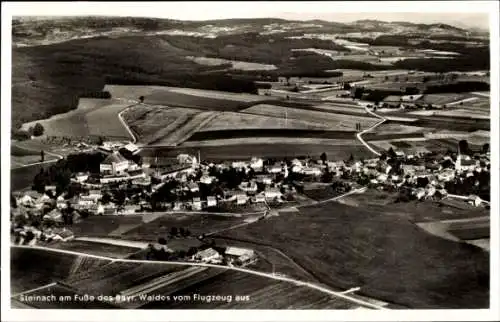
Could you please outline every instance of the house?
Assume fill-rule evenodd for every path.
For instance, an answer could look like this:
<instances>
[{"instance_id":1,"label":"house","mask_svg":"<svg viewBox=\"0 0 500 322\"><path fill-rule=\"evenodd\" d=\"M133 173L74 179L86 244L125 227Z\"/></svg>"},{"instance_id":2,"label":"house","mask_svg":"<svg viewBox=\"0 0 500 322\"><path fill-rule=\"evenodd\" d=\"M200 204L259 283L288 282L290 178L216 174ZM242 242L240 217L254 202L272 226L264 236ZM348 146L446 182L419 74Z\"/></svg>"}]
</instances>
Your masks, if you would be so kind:
<instances>
[{"instance_id":1,"label":"house","mask_svg":"<svg viewBox=\"0 0 500 322\"><path fill-rule=\"evenodd\" d=\"M276 165L269 166L267 169L268 172L271 173L275 174L280 173L282 172L283 168L283 166L279 164L274 164Z\"/></svg>"},{"instance_id":2,"label":"house","mask_svg":"<svg viewBox=\"0 0 500 322\"><path fill-rule=\"evenodd\" d=\"M89 199L90 198L96 200L98 200L102 198L102 194L101 191L97 190L90 190L87 195Z\"/></svg>"},{"instance_id":3,"label":"house","mask_svg":"<svg viewBox=\"0 0 500 322\"><path fill-rule=\"evenodd\" d=\"M173 203L175 204L174 205L173 209L174 211L178 211L181 210L183 205L182 202L178 201L177 201Z\"/></svg>"},{"instance_id":4,"label":"house","mask_svg":"<svg viewBox=\"0 0 500 322\"><path fill-rule=\"evenodd\" d=\"M59 196L56 200L56 207L59 209L66 209L67 207L67 203L65 199L63 198L65 197Z\"/></svg>"},{"instance_id":5,"label":"house","mask_svg":"<svg viewBox=\"0 0 500 322\"><path fill-rule=\"evenodd\" d=\"M261 171L263 168L263 159L259 158L257 158L253 157L250 162L250 167L255 171Z\"/></svg>"},{"instance_id":6,"label":"house","mask_svg":"<svg viewBox=\"0 0 500 322\"><path fill-rule=\"evenodd\" d=\"M254 198L254 202L257 203L265 203L266 201L265 197L265 193L263 192L259 192L261 193L256 194Z\"/></svg>"},{"instance_id":7,"label":"house","mask_svg":"<svg viewBox=\"0 0 500 322\"><path fill-rule=\"evenodd\" d=\"M426 193L425 189L423 188L419 188L413 191L413 195L415 195L418 200L420 200L425 197Z\"/></svg>"},{"instance_id":8,"label":"house","mask_svg":"<svg viewBox=\"0 0 500 322\"><path fill-rule=\"evenodd\" d=\"M446 182L453 180L455 177L455 171L451 169L446 169L444 170L438 174L438 180Z\"/></svg>"},{"instance_id":9,"label":"house","mask_svg":"<svg viewBox=\"0 0 500 322\"><path fill-rule=\"evenodd\" d=\"M200 197L195 197L194 199L193 197L192 206L193 210L200 210L202 209L202 205Z\"/></svg>"},{"instance_id":10,"label":"house","mask_svg":"<svg viewBox=\"0 0 500 322\"><path fill-rule=\"evenodd\" d=\"M138 205L125 205L121 211L119 213L124 215L135 214L139 209L140 211L140 206Z\"/></svg>"},{"instance_id":11,"label":"house","mask_svg":"<svg viewBox=\"0 0 500 322\"><path fill-rule=\"evenodd\" d=\"M217 263L221 263L223 258L217 251L212 248L209 248L198 252L194 255L192 257L193 260L203 261L203 262L216 264Z\"/></svg>"},{"instance_id":12,"label":"house","mask_svg":"<svg viewBox=\"0 0 500 322\"><path fill-rule=\"evenodd\" d=\"M215 177L206 175L202 175L200 179L200 183L204 184L209 185L214 181Z\"/></svg>"},{"instance_id":13,"label":"house","mask_svg":"<svg viewBox=\"0 0 500 322\"><path fill-rule=\"evenodd\" d=\"M84 173L77 173L75 176L75 180L80 183L82 183L88 180L89 176L88 174Z\"/></svg>"},{"instance_id":14,"label":"house","mask_svg":"<svg viewBox=\"0 0 500 322\"><path fill-rule=\"evenodd\" d=\"M139 149L138 146L132 143L127 143L129 144L126 144L123 148L129 152L133 154L137 153Z\"/></svg>"},{"instance_id":15,"label":"house","mask_svg":"<svg viewBox=\"0 0 500 322\"><path fill-rule=\"evenodd\" d=\"M262 183L266 185L271 185L273 180L272 179L270 176L264 175L257 175L256 177L256 181Z\"/></svg>"},{"instance_id":16,"label":"house","mask_svg":"<svg viewBox=\"0 0 500 322\"><path fill-rule=\"evenodd\" d=\"M35 202L34 198L28 195L24 195L17 200L17 204L19 205L26 206L33 206Z\"/></svg>"},{"instance_id":17,"label":"house","mask_svg":"<svg viewBox=\"0 0 500 322\"><path fill-rule=\"evenodd\" d=\"M276 188L269 188L264 191L264 195L267 200L273 200L277 198L281 198L282 196L282 194L280 190Z\"/></svg>"},{"instance_id":18,"label":"house","mask_svg":"<svg viewBox=\"0 0 500 322\"><path fill-rule=\"evenodd\" d=\"M213 207L217 206L217 200L215 196L208 196L207 199L207 207Z\"/></svg>"},{"instance_id":19,"label":"house","mask_svg":"<svg viewBox=\"0 0 500 322\"><path fill-rule=\"evenodd\" d=\"M73 239L74 237L74 236L73 232L67 229L61 229L61 230L54 232L52 239L58 241L66 242Z\"/></svg>"},{"instance_id":20,"label":"house","mask_svg":"<svg viewBox=\"0 0 500 322\"><path fill-rule=\"evenodd\" d=\"M199 188L198 184L194 183L191 182L190 184L189 182L187 186L189 190L190 191L194 193L195 192L199 192Z\"/></svg>"},{"instance_id":21,"label":"house","mask_svg":"<svg viewBox=\"0 0 500 322\"><path fill-rule=\"evenodd\" d=\"M401 97L400 96L392 95L388 95L382 102L382 107L393 108L398 108L400 105L402 101Z\"/></svg>"},{"instance_id":22,"label":"house","mask_svg":"<svg viewBox=\"0 0 500 322\"><path fill-rule=\"evenodd\" d=\"M44 190L45 192L49 192L49 191L53 193L57 192L56 191L56 186L54 185L48 185L46 186L45 186Z\"/></svg>"},{"instance_id":23,"label":"house","mask_svg":"<svg viewBox=\"0 0 500 322\"><path fill-rule=\"evenodd\" d=\"M386 174L380 174L377 176L377 180L380 182L386 182L388 178L388 175Z\"/></svg>"},{"instance_id":24,"label":"house","mask_svg":"<svg viewBox=\"0 0 500 322\"><path fill-rule=\"evenodd\" d=\"M54 209L45 215L43 217L44 220L49 220L57 222L64 222L62 215L62 214L59 209Z\"/></svg>"},{"instance_id":25,"label":"house","mask_svg":"<svg viewBox=\"0 0 500 322\"><path fill-rule=\"evenodd\" d=\"M236 169L242 169L247 167L248 166L247 162L243 161L234 161L236 162L232 162L232 167Z\"/></svg>"},{"instance_id":26,"label":"house","mask_svg":"<svg viewBox=\"0 0 500 322\"><path fill-rule=\"evenodd\" d=\"M301 172L305 175L316 176L318 176L322 174L322 170L316 167L305 167L307 168L303 168Z\"/></svg>"},{"instance_id":27,"label":"house","mask_svg":"<svg viewBox=\"0 0 500 322\"><path fill-rule=\"evenodd\" d=\"M414 165L403 164L402 166L401 164L401 169L402 169L404 174L407 175L407 174L412 175L423 172L425 172L426 169L425 166L421 165L422 166Z\"/></svg>"},{"instance_id":28,"label":"house","mask_svg":"<svg viewBox=\"0 0 500 322\"><path fill-rule=\"evenodd\" d=\"M455 163L455 169L458 171L466 171L470 170L473 171L476 166L476 161L472 159L468 158L468 159L459 157Z\"/></svg>"},{"instance_id":29,"label":"house","mask_svg":"<svg viewBox=\"0 0 500 322\"><path fill-rule=\"evenodd\" d=\"M405 157L405 153L403 151L397 150L399 151L395 151L396 158L401 159Z\"/></svg>"},{"instance_id":30,"label":"house","mask_svg":"<svg viewBox=\"0 0 500 322\"><path fill-rule=\"evenodd\" d=\"M291 171L297 173L301 173L303 169L303 165L301 164L294 164L296 165L292 165L292 167Z\"/></svg>"},{"instance_id":31,"label":"house","mask_svg":"<svg viewBox=\"0 0 500 322\"><path fill-rule=\"evenodd\" d=\"M129 170L128 173L128 178L126 179L131 180L138 179L142 179L146 178L146 175L143 169L139 168L140 169L133 170Z\"/></svg>"},{"instance_id":32,"label":"house","mask_svg":"<svg viewBox=\"0 0 500 322\"><path fill-rule=\"evenodd\" d=\"M125 158L118 152L114 152L107 157L106 158L100 165L100 170L101 174L110 174L115 175L124 173L128 168L129 166L129 161Z\"/></svg>"},{"instance_id":33,"label":"house","mask_svg":"<svg viewBox=\"0 0 500 322\"><path fill-rule=\"evenodd\" d=\"M474 205L472 206L479 207L483 202L483 200L479 197L475 195L470 195L468 198L468 200L469 204Z\"/></svg>"},{"instance_id":34,"label":"house","mask_svg":"<svg viewBox=\"0 0 500 322\"><path fill-rule=\"evenodd\" d=\"M248 196L246 195L237 195L236 197L237 205L241 205L246 204L248 200Z\"/></svg>"},{"instance_id":35,"label":"house","mask_svg":"<svg viewBox=\"0 0 500 322\"><path fill-rule=\"evenodd\" d=\"M242 182L239 186L240 189L245 192L250 193L255 193L257 190L257 185L255 181L252 181L248 182Z\"/></svg>"}]
</instances>

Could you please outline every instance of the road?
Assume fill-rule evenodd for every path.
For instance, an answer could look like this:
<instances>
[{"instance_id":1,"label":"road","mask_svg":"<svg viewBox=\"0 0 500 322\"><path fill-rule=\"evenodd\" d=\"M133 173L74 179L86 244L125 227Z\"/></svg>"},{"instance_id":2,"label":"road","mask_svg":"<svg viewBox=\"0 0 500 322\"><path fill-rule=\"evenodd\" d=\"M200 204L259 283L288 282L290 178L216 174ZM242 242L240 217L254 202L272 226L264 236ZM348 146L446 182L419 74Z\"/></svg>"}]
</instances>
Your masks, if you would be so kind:
<instances>
[{"instance_id":1,"label":"road","mask_svg":"<svg viewBox=\"0 0 500 322\"><path fill-rule=\"evenodd\" d=\"M26 246L14 245L13 248L22 248L35 249L66 254L80 256L84 256L119 263L133 263L142 264L146 263L155 264L163 264L187 266L194 266L216 268L237 271L257 276L264 277L274 280L286 282L301 286L307 287L350 302L368 308L382 310L386 310L387 308L361 300L339 292L333 291L323 286L318 285L314 283L297 280L289 277L279 276L270 273L266 273L239 267L233 267L210 264L203 263L164 261L139 260L123 259L119 259L70 251L38 246Z\"/></svg>"},{"instance_id":2,"label":"road","mask_svg":"<svg viewBox=\"0 0 500 322\"><path fill-rule=\"evenodd\" d=\"M370 131L372 131L377 127L386 121L386 118L383 117L377 114L372 111L366 106L365 105L365 109L367 113L380 119L382 120L380 121L368 128L356 134L357 139L367 148L373 153L378 156L382 155L381 154L372 148L362 137L362 135Z\"/></svg>"},{"instance_id":3,"label":"road","mask_svg":"<svg viewBox=\"0 0 500 322\"><path fill-rule=\"evenodd\" d=\"M54 156L58 159L54 159L41 162L37 162L33 163L20 165L21 166L11 167L11 169L13 169L27 167L39 165L48 164L56 162L63 158L63 156L55 153L44 150L44 152L45 154ZM23 147L17 146L19 148L25 150L36 152L40 152L39 150L35 150ZM16 144L12 142L12 146L16 146Z\"/></svg>"},{"instance_id":4,"label":"road","mask_svg":"<svg viewBox=\"0 0 500 322\"><path fill-rule=\"evenodd\" d=\"M117 100L124 101L129 103L133 103L133 104L127 107L118 114L118 117L123 126L125 127L132 139L131 143L134 143L134 145L137 141L137 139L135 135L123 118L122 114L126 112L131 108L135 106L140 105L140 103L135 101L121 98L116 98Z\"/></svg>"}]
</instances>

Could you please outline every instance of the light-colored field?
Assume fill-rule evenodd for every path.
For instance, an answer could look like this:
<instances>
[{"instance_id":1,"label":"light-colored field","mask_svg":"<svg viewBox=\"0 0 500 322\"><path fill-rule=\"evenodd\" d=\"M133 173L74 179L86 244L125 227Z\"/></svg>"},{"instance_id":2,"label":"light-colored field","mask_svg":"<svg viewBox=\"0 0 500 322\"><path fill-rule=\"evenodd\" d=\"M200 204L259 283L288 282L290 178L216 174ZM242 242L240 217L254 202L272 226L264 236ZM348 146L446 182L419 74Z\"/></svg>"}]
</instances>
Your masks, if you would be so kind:
<instances>
[{"instance_id":1,"label":"light-colored field","mask_svg":"<svg viewBox=\"0 0 500 322\"><path fill-rule=\"evenodd\" d=\"M221 112L205 126L199 130L202 131L226 130L233 129L253 129L257 128L268 129L282 129L286 128L291 129L321 129L325 130L329 128L323 124L318 124L313 122L309 122L304 120L290 119L287 121L283 118L249 114L233 112Z\"/></svg>"},{"instance_id":2,"label":"light-colored field","mask_svg":"<svg viewBox=\"0 0 500 322\"><path fill-rule=\"evenodd\" d=\"M258 95L243 93L234 93L219 91L188 88L172 87L168 87L168 91L172 92L186 94L195 96L202 97L217 99L231 100L235 101L244 102L251 102L258 101L264 99L262 96Z\"/></svg>"},{"instance_id":3,"label":"light-colored field","mask_svg":"<svg viewBox=\"0 0 500 322\"><path fill-rule=\"evenodd\" d=\"M459 109L449 110L439 111L434 114L434 115L455 117L464 117L482 119L489 119L490 117L489 113L486 111L478 109L468 108L463 108Z\"/></svg>"},{"instance_id":4,"label":"light-colored field","mask_svg":"<svg viewBox=\"0 0 500 322\"><path fill-rule=\"evenodd\" d=\"M217 58L200 57L186 56L186 59L191 60L198 64L212 66L217 66L227 64L232 64L232 69L241 70L274 70L278 68L274 65L270 65L266 64L256 63L241 61L229 60Z\"/></svg>"},{"instance_id":5,"label":"light-colored field","mask_svg":"<svg viewBox=\"0 0 500 322\"><path fill-rule=\"evenodd\" d=\"M55 115L48 119L30 122L23 124L22 128L27 129L39 122L44 128L44 135L51 136L81 137L90 136L99 136L119 138L129 138L130 136L118 118L118 114L131 104L119 101L113 99L109 100L101 99L80 99L78 108L67 113Z\"/></svg>"},{"instance_id":6,"label":"light-colored field","mask_svg":"<svg viewBox=\"0 0 500 322\"><path fill-rule=\"evenodd\" d=\"M124 119L130 127L138 136L140 142L147 143L160 139L168 135L191 117L201 112L200 110L187 108L177 108L157 106L138 106L130 109L124 114Z\"/></svg>"},{"instance_id":7,"label":"light-colored field","mask_svg":"<svg viewBox=\"0 0 500 322\"><path fill-rule=\"evenodd\" d=\"M182 120L182 122L174 122L176 126L167 134L163 136L157 136L157 138L149 143L152 145L176 145L182 143L201 128L210 122L217 114L217 112L211 111L204 111L206 112L201 112L185 120ZM160 133L163 135L164 132Z\"/></svg>"},{"instance_id":8,"label":"light-colored field","mask_svg":"<svg viewBox=\"0 0 500 322\"><path fill-rule=\"evenodd\" d=\"M387 124L383 124L377 127L376 129L376 133L379 134L399 134L412 133L416 133L421 132L425 130L425 128L413 126L404 125L398 124L393 124L389 123Z\"/></svg>"},{"instance_id":9,"label":"light-colored field","mask_svg":"<svg viewBox=\"0 0 500 322\"><path fill-rule=\"evenodd\" d=\"M338 114L300 109L283 107L279 106L264 104L259 104L246 109L242 112L277 117L283 117L287 114L288 119L294 119L303 120L326 125L332 130L354 130L356 127L356 123L361 123L362 127L367 127L377 122L373 118Z\"/></svg>"},{"instance_id":10,"label":"light-colored field","mask_svg":"<svg viewBox=\"0 0 500 322\"><path fill-rule=\"evenodd\" d=\"M428 94L424 95L422 99L424 103L438 105L444 104L447 104L465 99L466 98L470 97L470 95L463 94L447 93L443 93L441 94Z\"/></svg>"},{"instance_id":11,"label":"light-colored field","mask_svg":"<svg viewBox=\"0 0 500 322\"><path fill-rule=\"evenodd\" d=\"M322 109L328 111L338 112L341 114L345 113L346 114L355 113L353 114L365 115L370 119L371 115L367 113L363 107L356 104L350 104L346 102L347 103L326 103L322 104L314 105L314 108L317 108Z\"/></svg>"},{"instance_id":12,"label":"light-colored field","mask_svg":"<svg viewBox=\"0 0 500 322\"><path fill-rule=\"evenodd\" d=\"M164 89L164 87L158 86L144 86L122 85L105 85L103 91L108 91L113 98L118 98L136 100L141 96L145 96L149 95L158 90Z\"/></svg>"},{"instance_id":13,"label":"light-colored field","mask_svg":"<svg viewBox=\"0 0 500 322\"><path fill-rule=\"evenodd\" d=\"M212 140L200 141L193 141L185 142L180 146L185 147L203 147L216 146L235 145L256 144L305 144L303 145L314 144L336 146L343 146L347 145L360 146L361 149L361 144L353 138L352 140L346 139L329 139L307 138L274 137L248 137L246 138L233 138Z\"/></svg>"}]
</instances>

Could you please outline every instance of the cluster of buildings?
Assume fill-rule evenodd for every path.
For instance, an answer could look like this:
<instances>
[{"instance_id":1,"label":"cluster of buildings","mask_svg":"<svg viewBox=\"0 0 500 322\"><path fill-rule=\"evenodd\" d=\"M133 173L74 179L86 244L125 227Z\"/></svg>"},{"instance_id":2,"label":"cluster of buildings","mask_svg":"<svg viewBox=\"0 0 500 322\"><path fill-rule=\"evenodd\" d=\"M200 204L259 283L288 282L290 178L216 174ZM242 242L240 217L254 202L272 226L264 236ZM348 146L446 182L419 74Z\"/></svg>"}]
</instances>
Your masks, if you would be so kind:
<instances>
[{"instance_id":1,"label":"cluster of buildings","mask_svg":"<svg viewBox=\"0 0 500 322\"><path fill-rule=\"evenodd\" d=\"M255 251L251 249L229 246L223 251L219 251L213 248L209 248L199 251L190 258L193 261L208 263L213 264L221 264L226 263L230 266L245 266L253 263L258 260Z\"/></svg>"}]
</instances>

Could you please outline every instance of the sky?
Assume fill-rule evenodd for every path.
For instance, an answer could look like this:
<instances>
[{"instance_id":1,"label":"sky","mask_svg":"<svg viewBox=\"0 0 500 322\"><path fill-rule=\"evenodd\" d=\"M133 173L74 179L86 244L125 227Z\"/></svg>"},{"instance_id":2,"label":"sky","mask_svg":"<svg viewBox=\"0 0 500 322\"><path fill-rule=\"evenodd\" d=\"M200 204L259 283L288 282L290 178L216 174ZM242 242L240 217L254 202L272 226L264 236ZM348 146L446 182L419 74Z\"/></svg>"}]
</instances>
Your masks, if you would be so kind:
<instances>
[{"instance_id":1,"label":"sky","mask_svg":"<svg viewBox=\"0 0 500 322\"><path fill-rule=\"evenodd\" d=\"M386 21L403 21L419 23L445 23L461 27L471 27L488 29L489 25L488 12L491 12L491 1L422 1L350 2L330 1L326 2L308 1L247 2L189 2L119 2L113 3L97 2L25 3L8 3L15 4L15 15L43 15L47 16L90 15L106 15L151 17L186 20L202 20L236 18L281 18L293 20L306 20L317 19L341 22L349 22L362 19L374 19Z\"/></svg>"}]
</instances>

